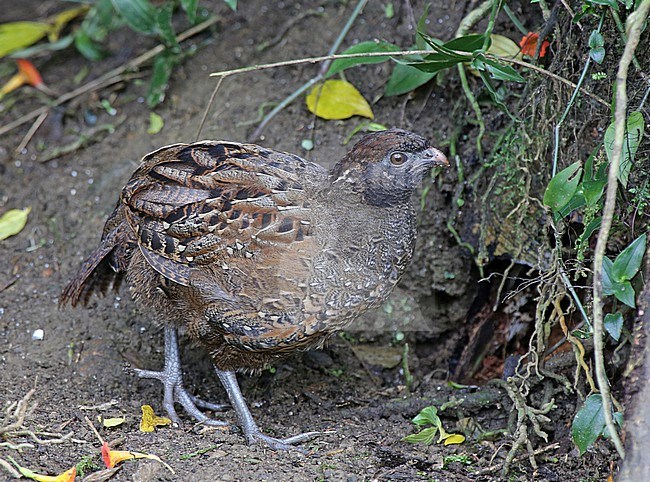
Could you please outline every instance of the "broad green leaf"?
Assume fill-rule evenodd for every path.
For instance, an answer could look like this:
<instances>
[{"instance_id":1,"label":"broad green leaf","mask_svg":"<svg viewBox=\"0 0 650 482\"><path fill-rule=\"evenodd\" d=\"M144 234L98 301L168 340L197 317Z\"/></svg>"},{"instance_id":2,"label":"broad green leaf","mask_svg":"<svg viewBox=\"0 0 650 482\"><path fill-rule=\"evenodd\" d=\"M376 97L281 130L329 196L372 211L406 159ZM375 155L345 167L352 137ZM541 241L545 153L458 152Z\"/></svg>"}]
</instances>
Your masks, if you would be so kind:
<instances>
[{"instance_id":1,"label":"broad green leaf","mask_svg":"<svg viewBox=\"0 0 650 482\"><path fill-rule=\"evenodd\" d=\"M0 240L4 240L11 236L18 234L25 226L27 221L28 216L31 210L31 206L23 210L18 209L11 209L4 213L0 218Z\"/></svg>"},{"instance_id":2,"label":"broad green leaf","mask_svg":"<svg viewBox=\"0 0 650 482\"><path fill-rule=\"evenodd\" d=\"M434 440L435 436L437 432L437 427L431 427L423 429L419 433L408 435L401 440L409 443L423 443L429 446Z\"/></svg>"},{"instance_id":3,"label":"broad green leaf","mask_svg":"<svg viewBox=\"0 0 650 482\"><path fill-rule=\"evenodd\" d=\"M599 145L592 153L587 160L585 164L585 170L581 184L585 200L588 206L592 207L596 205L602 196L607 180L607 163L603 163L599 166L598 171L594 173L593 165L598 151L601 149Z\"/></svg>"},{"instance_id":4,"label":"broad green leaf","mask_svg":"<svg viewBox=\"0 0 650 482\"><path fill-rule=\"evenodd\" d=\"M224 0L224 1L228 6L231 10L236 11L237 7L237 0Z\"/></svg>"},{"instance_id":5,"label":"broad green leaf","mask_svg":"<svg viewBox=\"0 0 650 482\"><path fill-rule=\"evenodd\" d=\"M110 30L121 23L113 5L111 0L100 0L94 4L93 7L86 16L82 22L81 29L89 38L95 42L102 42L107 36Z\"/></svg>"},{"instance_id":6,"label":"broad green leaf","mask_svg":"<svg viewBox=\"0 0 650 482\"><path fill-rule=\"evenodd\" d=\"M642 139L644 131L644 121L642 112L634 111L628 116L626 124L626 132L624 138L621 160L618 174L618 178L623 187L627 187L628 179L641 138ZM605 131L604 142L607 156L611 163L613 144L614 146L615 129L614 122Z\"/></svg>"},{"instance_id":7,"label":"broad green leaf","mask_svg":"<svg viewBox=\"0 0 650 482\"><path fill-rule=\"evenodd\" d=\"M642 260L645 253L647 235L643 234L636 239L617 256L613 263L612 274L614 280L621 281L631 280L637 273L641 265Z\"/></svg>"},{"instance_id":8,"label":"broad green leaf","mask_svg":"<svg viewBox=\"0 0 650 482\"><path fill-rule=\"evenodd\" d=\"M582 190L581 186L579 184L578 188L569 202L557 212L560 218L566 217L573 211L582 207L586 205L586 202Z\"/></svg>"},{"instance_id":9,"label":"broad green leaf","mask_svg":"<svg viewBox=\"0 0 650 482\"><path fill-rule=\"evenodd\" d=\"M309 111L324 119L333 120L345 119L357 115L373 119L374 115L370 106L357 89L347 81L330 79L319 85L315 86L307 96L306 101Z\"/></svg>"},{"instance_id":10,"label":"broad green leaf","mask_svg":"<svg viewBox=\"0 0 650 482\"><path fill-rule=\"evenodd\" d=\"M628 306L635 308L635 293L634 289L629 281L625 281L621 282L613 282L612 289L616 298Z\"/></svg>"},{"instance_id":11,"label":"broad green leaf","mask_svg":"<svg viewBox=\"0 0 650 482\"><path fill-rule=\"evenodd\" d=\"M164 100L165 93L172 70L175 63L175 57L164 53L155 56L152 77L147 98L147 102L148 106L153 108Z\"/></svg>"},{"instance_id":12,"label":"broad green leaf","mask_svg":"<svg viewBox=\"0 0 650 482\"><path fill-rule=\"evenodd\" d=\"M10 53L30 46L37 42L48 34L52 29L51 24L40 22L31 22L25 21L23 22L16 22L0 24L0 57L3 57Z\"/></svg>"},{"instance_id":13,"label":"broad green leaf","mask_svg":"<svg viewBox=\"0 0 650 482\"><path fill-rule=\"evenodd\" d=\"M333 61L326 74L328 77L356 65L380 63L390 60L390 56L379 56L377 57L364 57L345 59L338 59ZM385 42L366 41L355 45L345 50L342 54L352 54L384 52L395 52L401 50L398 46Z\"/></svg>"},{"instance_id":14,"label":"broad green leaf","mask_svg":"<svg viewBox=\"0 0 650 482\"><path fill-rule=\"evenodd\" d=\"M393 71L385 88L385 96L395 96L404 94L412 91L430 81L435 75L436 73L424 72L412 66L397 63L394 67Z\"/></svg>"},{"instance_id":15,"label":"broad green leaf","mask_svg":"<svg viewBox=\"0 0 650 482\"><path fill-rule=\"evenodd\" d=\"M458 37L444 44L445 48L452 50L467 52L473 52L482 49L483 45L485 41L485 34L470 34L464 36Z\"/></svg>"},{"instance_id":16,"label":"broad green leaf","mask_svg":"<svg viewBox=\"0 0 650 482\"><path fill-rule=\"evenodd\" d=\"M600 394L592 394L586 399L582 408L575 415L572 425L572 438L579 450L581 455L593 444L602 433L605 426L605 421L602 403L602 398Z\"/></svg>"},{"instance_id":17,"label":"broad green leaf","mask_svg":"<svg viewBox=\"0 0 650 482\"><path fill-rule=\"evenodd\" d=\"M193 24L196 22L196 16L198 5L198 0L180 0L181 7L185 11L189 21Z\"/></svg>"},{"instance_id":18,"label":"broad green leaf","mask_svg":"<svg viewBox=\"0 0 650 482\"><path fill-rule=\"evenodd\" d=\"M604 327L605 329L615 341L619 341L623 325L623 318L622 314L617 312L618 313L610 313L605 315L604 320Z\"/></svg>"},{"instance_id":19,"label":"broad green leaf","mask_svg":"<svg viewBox=\"0 0 650 482\"><path fill-rule=\"evenodd\" d=\"M465 437L461 434L448 434L448 435L444 440L443 444L445 446L464 443L463 442L465 441Z\"/></svg>"},{"instance_id":20,"label":"broad green leaf","mask_svg":"<svg viewBox=\"0 0 650 482\"><path fill-rule=\"evenodd\" d=\"M152 35L158 33L157 30L156 16L157 12L155 7L147 0L111 0L115 9L122 17L129 27L138 32L147 35Z\"/></svg>"},{"instance_id":21,"label":"broad green leaf","mask_svg":"<svg viewBox=\"0 0 650 482\"><path fill-rule=\"evenodd\" d=\"M556 174L549 183L544 194L543 203L548 206L554 211L559 211L570 202L577 190L582 172L579 160Z\"/></svg>"},{"instance_id":22,"label":"broad green leaf","mask_svg":"<svg viewBox=\"0 0 650 482\"><path fill-rule=\"evenodd\" d=\"M436 407L432 406L428 406L420 411L418 415L412 419L412 422L416 424L421 426L426 425L432 425L438 427L442 424L438 416Z\"/></svg>"},{"instance_id":23,"label":"broad green leaf","mask_svg":"<svg viewBox=\"0 0 650 482\"><path fill-rule=\"evenodd\" d=\"M160 132L164 126L164 121L161 116L154 112L150 112L149 126L146 132L153 135Z\"/></svg>"},{"instance_id":24,"label":"broad green leaf","mask_svg":"<svg viewBox=\"0 0 650 482\"><path fill-rule=\"evenodd\" d=\"M604 39L602 35L596 29L590 35L588 44L590 49L589 54L592 59L597 63L600 64L603 62L605 54L604 43Z\"/></svg>"},{"instance_id":25,"label":"broad green leaf","mask_svg":"<svg viewBox=\"0 0 650 482\"><path fill-rule=\"evenodd\" d=\"M614 282L612 276L613 264L612 260L605 256L603 259L602 282L603 294L607 296L614 294L613 286Z\"/></svg>"},{"instance_id":26,"label":"broad green leaf","mask_svg":"<svg viewBox=\"0 0 650 482\"><path fill-rule=\"evenodd\" d=\"M602 220L602 217L597 217L590 221L584 229L580 237L580 243L583 243L589 239L596 230L600 228Z\"/></svg>"}]
</instances>

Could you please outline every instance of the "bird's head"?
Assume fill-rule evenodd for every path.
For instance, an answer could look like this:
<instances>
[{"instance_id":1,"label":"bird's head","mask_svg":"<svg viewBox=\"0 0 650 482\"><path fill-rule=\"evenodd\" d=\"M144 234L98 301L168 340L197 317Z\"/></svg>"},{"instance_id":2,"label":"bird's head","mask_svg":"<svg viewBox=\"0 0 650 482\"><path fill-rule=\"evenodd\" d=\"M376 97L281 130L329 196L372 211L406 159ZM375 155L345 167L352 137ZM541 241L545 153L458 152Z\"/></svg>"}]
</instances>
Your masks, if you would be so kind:
<instances>
[{"instance_id":1,"label":"bird's head","mask_svg":"<svg viewBox=\"0 0 650 482\"><path fill-rule=\"evenodd\" d=\"M413 193L433 167L449 167L449 162L443 153L429 144L428 140L414 133L397 129L392 129L370 134L362 138L332 170L332 181L334 185L347 186L364 197L364 202L377 206L391 206L409 201Z\"/></svg>"}]
</instances>

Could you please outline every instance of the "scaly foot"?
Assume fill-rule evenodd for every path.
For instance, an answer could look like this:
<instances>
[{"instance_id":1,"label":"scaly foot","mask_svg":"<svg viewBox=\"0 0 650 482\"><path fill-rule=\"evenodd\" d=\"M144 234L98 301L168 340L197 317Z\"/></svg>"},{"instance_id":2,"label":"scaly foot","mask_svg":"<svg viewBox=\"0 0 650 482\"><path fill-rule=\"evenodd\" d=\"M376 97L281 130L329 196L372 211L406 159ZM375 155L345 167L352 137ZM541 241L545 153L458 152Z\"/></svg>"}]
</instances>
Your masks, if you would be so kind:
<instances>
[{"instance_id":1,"label":"scaly foot","mask_svg":"<svg viewBox=\"0 0 650 482\"><path fill-rule=\"evenodd\" d=\"M252 444L261 442L273 450L296 450L302 453L307 454L306 450L293 446L314 438L320 434L320 432L309 432L290 437L283 439L279 439L263 434L255 422L242 394L234 372L215 369L218 376L228 395L232 406L236 411L240 427L244 433L247 443Z\"/></svg>"},{"instance_id":2,"label":"scaly foot","mask_svg":"<svg viewBox=\"0 0 650 482\"><path fill-rule=\"evenodd\" d=\"M163 406L168 416L174 423L181 424L180 419L174 407L174 403L179 403L187 413L201 423L214 426L225 426L229 423L207 417L199 408L215 411L221 411L229 406L217 404L204 401L190 394L183 385L181 365L176 328L166 326L164 330L165 340L165 363L163 371L155 371L135 369L135 373L141 378L152 378L161 381L164 387L164 395Z\"/></svg>"}]
</instances>

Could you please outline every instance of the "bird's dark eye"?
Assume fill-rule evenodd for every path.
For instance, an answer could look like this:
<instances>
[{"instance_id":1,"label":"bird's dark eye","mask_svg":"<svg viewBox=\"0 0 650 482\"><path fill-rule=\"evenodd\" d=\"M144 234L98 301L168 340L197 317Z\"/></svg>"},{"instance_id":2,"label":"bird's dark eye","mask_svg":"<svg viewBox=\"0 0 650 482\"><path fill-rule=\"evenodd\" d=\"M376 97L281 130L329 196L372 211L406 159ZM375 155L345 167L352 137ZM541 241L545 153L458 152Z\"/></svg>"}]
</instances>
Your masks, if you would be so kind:
<instances>
[{"instance_id":1,"label":"bird's dark eye","mask_svg":"<svg viewBox=\"0 0 650 482\"><path fill-rule=\"evenodd\" d=\"M394 165L399 166L403 164L407 161L407 155L401 152L395 152L391 154L390 158L390 162Z\"/></svg>"}]
</instances>

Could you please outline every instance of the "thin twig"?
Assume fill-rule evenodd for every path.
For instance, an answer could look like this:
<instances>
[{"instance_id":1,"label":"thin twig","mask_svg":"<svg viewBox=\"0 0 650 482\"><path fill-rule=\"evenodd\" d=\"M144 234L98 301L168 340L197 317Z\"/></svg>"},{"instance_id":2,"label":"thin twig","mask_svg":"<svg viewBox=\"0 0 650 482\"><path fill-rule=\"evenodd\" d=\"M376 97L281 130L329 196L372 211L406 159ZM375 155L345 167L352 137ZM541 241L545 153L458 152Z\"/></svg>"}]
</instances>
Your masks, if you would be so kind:
<instances>
[{"instance_id":1,"label":"thin twig","mask_svg":"<svg viewBox=\"0 0 650 482\"><path fill-rule=\"evenodd\" d=\"M253 133L252 140L260 137L262 131L275 116L304 92L324 78L331 62L331 60L323 63L316 76L295 91L281 102L265 116ZM368 0L360 0L329 50L327 55L332 55L336 53L356 19L366 4Z\"/></svg>"},{"instance_id":2,"label":"thin twig","mask_svg":"<svg viewBox=\"0 0 650 482\"><path fill-rule=\"evenodd\" d=\"M60 96L47 105L34 110L27 114L4 126L0 127L0 136L20 126L41 115L52 107L55 107L86 93L114 84L120 81L120 75L126 71L138 67L158 54L164 51L165 46L161 44L153 48L132 60L116 68L93 80L74 90ZM199 33L213 25L220 19L216 15L178 35L177 40L179 43Z\"/></svg>"},{"instance_id":3,"label":"thin twig","mask_svg":"<svg viewBox=\"0 0 650 482\"><path fill-rule=\"evenodd\" d=\"M220 71L209 74L212 77L227 77L244 73L266 70L277 68L311 63L311 64L340 59L383 57L399 57L415 55L428 55L432 53L430 50L404 50L406 51L388 52L376 52L345 54L338 54L304 58L250 66ZM491 60L509 63L530 69L577 89L577 85L573 82L536 65L521 60L508 58L486 53L485 57ZM599 103L605 106L610 107L609 103L586 89L580 86L580 91ZM456 51L460 55L467 55L467 52Z\"/></svg>"},{"instance_id":4,"label":"thin twig","mask_svg":"<svg viewBox=\"0 0 650 482\"><path fill-rule=\"evenodd\" d=\"M650 11L650 0L643 0L635 12L628 17L628 39L620 61L616 79L616 106L614 118L615 128L615 134L609 169L605 203L603 209L601 226L597 239L594 258L593 279L593 308L595 368L598 385L602 396L603 411L608 432L621 458L625 459L625 451L613 420L611 395L604 362L603 291L602 282L603 261L615 210L618 182L617 177L622 155L622 150L625 134L626 121L627 97L626 85L629 67L639 42L641 28Z\"/></svg>"},{"instance_id":5,"label":"thin twig","mask_svg":"<svg viewBox=\"0 0 650 482\"><path fill-rule=\"evenodd\" d=\"M44 111L36 120L32 125L18 146L15 150L15 154L18 155L28 144L38 129L46 119L49 113L48 111Z\"/></svg>"},{"instance_id":6,"label":"thin twig","mask_svg":"<svg viewBox=\"0 0 650 482\"><path fill-rule=\"evenodd\" d=\"M502 468L504 464L503 463L490 466L480 470L474 473L474 475L482 475L498 471ZM533 452L534 455L539 455L550 451L560 449L560 443L554 443L550 445L539 449L538 449ZM515 458L512 462L518 462L528 457L528 455L526 454Z\"/></svg>"}]
</instances>

